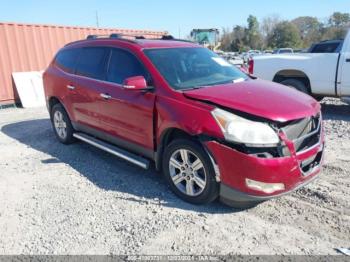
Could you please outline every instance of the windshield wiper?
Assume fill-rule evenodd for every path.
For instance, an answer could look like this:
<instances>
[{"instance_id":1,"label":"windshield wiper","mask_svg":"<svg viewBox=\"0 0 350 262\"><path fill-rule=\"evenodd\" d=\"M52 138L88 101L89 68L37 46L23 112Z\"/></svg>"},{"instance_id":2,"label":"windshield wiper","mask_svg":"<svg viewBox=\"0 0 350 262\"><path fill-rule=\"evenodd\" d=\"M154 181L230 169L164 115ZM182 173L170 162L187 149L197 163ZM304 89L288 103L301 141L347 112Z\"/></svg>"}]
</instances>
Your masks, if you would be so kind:
<instances>
[{"instance_id":1,"label":"windshield wiper","mask_svg":"<svg viewBox=\"0 0 350 262\"><path fill-rule=\"evenodd\" d=\"M233 83L238 83L246 81L248 79L242 78L236 78L238 79L234 79L225 81L217 82L207 85L202 85L186 88L185 89L181 89L182 91L186 91L198 89L210 87L218 85L221 85Z\"/></svg>"},{"instance_id":2,"label":"windshield wiper","mask_svg":"<svg viewBox=\"0 0 350 262\"><path fill-rule=\"evenodd\" d=\"M198 89L205 87L209 87L207 86L194 86L196 87L184 88L186 89L181 89L181 91L186 91Z\"/></svg>"}]
</instances>

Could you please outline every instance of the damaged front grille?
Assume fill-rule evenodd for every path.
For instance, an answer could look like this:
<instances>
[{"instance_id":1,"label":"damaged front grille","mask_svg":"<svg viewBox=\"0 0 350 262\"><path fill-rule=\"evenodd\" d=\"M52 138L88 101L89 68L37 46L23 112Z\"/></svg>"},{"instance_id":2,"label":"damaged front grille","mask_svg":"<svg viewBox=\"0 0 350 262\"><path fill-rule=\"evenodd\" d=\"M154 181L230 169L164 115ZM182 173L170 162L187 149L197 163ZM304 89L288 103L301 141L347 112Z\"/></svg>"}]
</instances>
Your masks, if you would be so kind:
<instances>
[{"instance_id":1,"label":"damaged front grille","mask_svg":"<svg viewBox=\"0 0 350 262\"><path fill-rule=\"evenodd\" d=\"M319 143L321 132L321 127L320 129L322 119L319 113L318 115L309 117L299 120L293 121L289 123L285 126L281 128L289 140L293 140L296 152L300 152L306 150L311 147Z\"/></svg>"}]
</instances>

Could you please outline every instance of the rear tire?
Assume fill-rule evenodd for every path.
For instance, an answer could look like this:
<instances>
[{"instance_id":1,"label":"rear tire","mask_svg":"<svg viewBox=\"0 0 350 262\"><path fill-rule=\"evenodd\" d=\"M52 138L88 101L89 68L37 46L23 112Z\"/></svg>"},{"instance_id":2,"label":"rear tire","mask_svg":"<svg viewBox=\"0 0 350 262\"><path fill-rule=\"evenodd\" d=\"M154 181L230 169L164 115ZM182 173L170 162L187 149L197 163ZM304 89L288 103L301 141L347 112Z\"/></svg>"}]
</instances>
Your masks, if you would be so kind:
<instances>
[{"instance_id":1,"label":"rear tire","mask_svg":"<svg viewBox=\"0 0 350 262\"><path fill-rule=\"evenodd\" d=\"M51 112L51 120L54 131L59 141L64 144L70 144L74 142L75 142L75 138L73 137L74 129L69 118L69 117L64 108L61 104L55 104L52 109Z\"/></svg>"},{"instance_id":2,"label":"rear tire","mask_svg":"<svg viewBox=\"0 0 350 262\"><path fill-rule=\"evenodd\" d=\"M310 94L308 89L305 84L301 81L296 79L287 79L279 83L285 85L292 88L297 89L299 91L309 95Z\"/></svg>"},{"instance_id":3,"label":"rear tire","mask_svg":"<svg viewBox=\"0 0 350 262\"><path fill-rule=\"evenodd\" d=\"M185 139L180 139L172 142L165 150L163 157L163 174L173 192L180 198L185 201L195 204L205 204L213 201L219 196L219 184L215 178L215 172L212 166L210 158L202 147L194 141Z\"/></svg>"}]
</instances>

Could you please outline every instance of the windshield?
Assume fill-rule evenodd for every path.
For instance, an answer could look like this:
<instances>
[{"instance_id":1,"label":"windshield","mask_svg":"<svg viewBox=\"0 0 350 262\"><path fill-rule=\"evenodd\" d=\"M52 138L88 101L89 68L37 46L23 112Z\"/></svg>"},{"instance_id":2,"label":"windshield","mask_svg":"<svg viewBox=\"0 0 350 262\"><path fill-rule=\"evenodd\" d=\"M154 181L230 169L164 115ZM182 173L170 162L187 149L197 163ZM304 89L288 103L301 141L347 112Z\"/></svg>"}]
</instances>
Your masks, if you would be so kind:
<instances>
[{"instance_id":1,"label":"windshield","mask_svg":"<svg viewBox=\"0 0 350 262\"><path fill-rule=\"evenodd\" d=\"M183 90L207 86L230 83L241 80L244 81L249 77L234 66L208 49L204 48L167 48L165 49L149 49L144 51L149 58L166 80L170 86L177 90Z\"/></svg>"}]
</instances>

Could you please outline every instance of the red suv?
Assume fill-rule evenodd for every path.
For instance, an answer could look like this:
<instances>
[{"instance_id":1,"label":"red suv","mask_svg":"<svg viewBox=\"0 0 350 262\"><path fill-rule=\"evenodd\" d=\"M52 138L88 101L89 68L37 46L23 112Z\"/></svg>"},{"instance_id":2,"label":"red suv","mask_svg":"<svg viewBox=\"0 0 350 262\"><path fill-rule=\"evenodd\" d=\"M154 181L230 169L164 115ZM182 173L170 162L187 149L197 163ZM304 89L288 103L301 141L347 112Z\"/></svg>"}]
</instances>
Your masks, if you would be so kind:
<instances>
[{"instance_id":1,"label":"red suv","mask_svg":"<svg viewBox=\"0 0 350 262\"><path fill-rule=\"evenodd\" d=\"M294 190L308 183L319 173L322 162L324 142L320 105L313 98L293 89L270 82L259 80L242 72L211 51L196 44L167 37L156 40L145 39L141 37L127 38L120 35L113 35L104 38L89 36L86 40L70 43L60 50L44 74L44 82L47 105L55 132L60 142L67 144L79 139L144 168L148 168L153 161L157 170L161 170L174 193L186 201L197 204L208 203L219 197L228 204L240 207L247 207Z\"/></svg>"}]
</instances>

